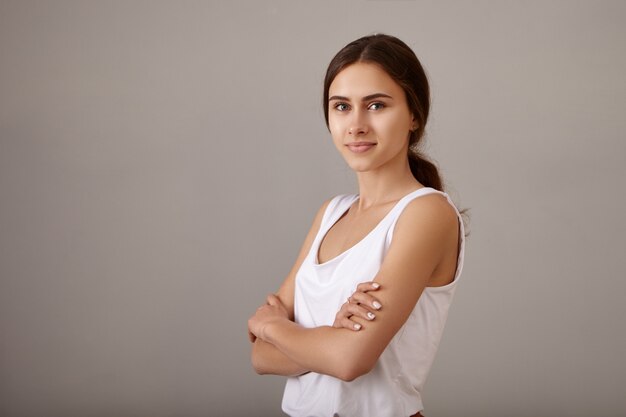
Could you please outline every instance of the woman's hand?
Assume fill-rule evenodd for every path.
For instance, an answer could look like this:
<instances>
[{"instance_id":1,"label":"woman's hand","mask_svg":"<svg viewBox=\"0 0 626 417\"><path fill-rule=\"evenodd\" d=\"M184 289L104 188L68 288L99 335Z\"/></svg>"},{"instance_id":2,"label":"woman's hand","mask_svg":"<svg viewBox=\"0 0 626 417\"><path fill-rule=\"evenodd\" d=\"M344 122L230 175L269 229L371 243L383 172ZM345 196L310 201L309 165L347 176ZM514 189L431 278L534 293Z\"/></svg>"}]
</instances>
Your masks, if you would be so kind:
<instances>
[{"instance_id":1,"label":"woman's hand","mask_svg":"<svg viewBox=\"0 0 626 417\"><path fill-rule=\"evenodd\" d=\"M248 333L250 341L253 342L258 338L263 340L265 335L264 332L267 325L273 322L283 320L289 320L289 315L287 310L278 297L273 294L269 294L265 304L258 308L254 315L248 320Z\"/></svg>"},{"instance_id":2,"label":"woman's hand","mask_svg":"<svg viewBox=\"0 0 626 417\"><path fill-rule=\"evenodd\" d=\"M336 316L332 327L339 328L345 328L357 331L363 326L352 318L357 317L369 321L374 320L376 315L375 312L382 307L381 302L367 292L378 290L381 285L375 282L365 282L358 285L355 291L341 307Z\"/></svg>"}]
</instances>

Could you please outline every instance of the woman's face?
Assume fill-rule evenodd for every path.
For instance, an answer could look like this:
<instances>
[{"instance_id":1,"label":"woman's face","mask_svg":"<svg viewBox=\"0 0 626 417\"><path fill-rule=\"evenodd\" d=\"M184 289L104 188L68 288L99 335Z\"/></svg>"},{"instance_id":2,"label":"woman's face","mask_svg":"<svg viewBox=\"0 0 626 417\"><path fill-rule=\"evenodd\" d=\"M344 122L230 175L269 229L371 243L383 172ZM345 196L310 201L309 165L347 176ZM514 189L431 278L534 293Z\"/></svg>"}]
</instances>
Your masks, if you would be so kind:
<instances>
[{"instance_id":1,"label":"woman's face","mask_svg":"<svg viewBox=\"0 0 626 417\"><path fill-rule=\"evenodd\" d=\"M376 64L359 62L344 68L335 78L329 88L329 128L335 145L350 167L357 172L373 171L395 164L406 164L409 134L413 127L413 117L408 107L403 89L383 70Z\"/></svg>"}]
</instances>

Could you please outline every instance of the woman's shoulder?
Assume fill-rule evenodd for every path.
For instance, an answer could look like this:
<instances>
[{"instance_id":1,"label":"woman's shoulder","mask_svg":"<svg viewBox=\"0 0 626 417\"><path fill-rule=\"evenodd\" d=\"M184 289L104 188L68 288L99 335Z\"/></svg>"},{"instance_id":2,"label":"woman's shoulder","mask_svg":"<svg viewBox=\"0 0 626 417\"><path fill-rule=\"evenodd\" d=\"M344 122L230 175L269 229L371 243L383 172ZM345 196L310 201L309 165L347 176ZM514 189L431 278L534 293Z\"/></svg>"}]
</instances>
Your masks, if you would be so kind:
<instances>
[{"instance_id":1,"label":"woman's shoulder","mask_svg":"<svg viewBox=\"0 0 626 417\"><path fill-rule=\"evenodd\" d=\"M406 203L406 205L398 217L396 229L411 231L419 231L422 233L426 233L442 235L456 234L459 225L460 217L459 212L447 194L443 192L435 190L424 190L424 192L419 194Z\"/></svg>"},{"instance_id":2,"label":"woman's shoulder","mask_svg":"<svg viewBox=\"0 0 626 417\"><path fill-rule=\"evenodd\" d=\"M425 216L429 218L436 218L445 221L456 220L458 211L448 194L444 192L433 189L428 189L424 188L424 192L411 199L406 205L403 215L405 214L410 217L421 217Z\"/></svg>"}]
</instances>

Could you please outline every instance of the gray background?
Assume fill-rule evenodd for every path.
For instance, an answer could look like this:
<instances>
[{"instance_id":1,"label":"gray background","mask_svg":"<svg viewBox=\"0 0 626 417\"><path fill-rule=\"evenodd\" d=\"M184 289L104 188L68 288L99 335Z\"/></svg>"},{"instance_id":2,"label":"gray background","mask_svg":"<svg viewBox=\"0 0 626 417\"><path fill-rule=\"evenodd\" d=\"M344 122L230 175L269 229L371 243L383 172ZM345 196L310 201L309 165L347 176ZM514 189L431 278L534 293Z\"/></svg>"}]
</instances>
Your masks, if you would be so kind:
<instances>
[{"instance_id":1,"label":"gray background","mask_svg":"<svg viewBox=\"0 0 626 417\"><path fill-rule=\"evenodd\" d=\"M425 391L426 416L625 416L626 359L624 254L626 85L626 3L619 1L322 1L309 2L1 1L0 17L0 416L279 416L283 378L252 373L245 322L267 293L275 290L289 270L317 207L334 194L356 191L353 175L336 153L323 123L320 88L328 60L347 42L375 31L393 34L407 42L423 61L432 83L433 105L426 149L442 168L450 193L460 206L472 209L466 266L443 340Z\"/></svg>"}]
</instances>

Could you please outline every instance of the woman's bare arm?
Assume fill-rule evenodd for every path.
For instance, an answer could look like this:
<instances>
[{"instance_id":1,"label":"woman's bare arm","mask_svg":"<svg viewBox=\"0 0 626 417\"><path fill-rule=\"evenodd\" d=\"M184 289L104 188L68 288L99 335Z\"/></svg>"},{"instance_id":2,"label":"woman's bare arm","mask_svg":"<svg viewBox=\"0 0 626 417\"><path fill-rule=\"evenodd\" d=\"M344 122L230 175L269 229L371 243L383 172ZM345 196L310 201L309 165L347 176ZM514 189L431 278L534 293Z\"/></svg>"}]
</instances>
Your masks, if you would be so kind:
<instances>
[{"instance_id":1,"label":"woman's bare arm","mask_svg":"<svg viewBox=\"0 0 626 417\"><path fill-rule=\"evenodd\" d=\"M308 372L309 370L297 364L272 344L262 340L258 339L253 342L252 357L252 363L256 372L260 374L271 374L287 376L299 375ZM288 320L294 321L294 301L295 277L310 249L317 233L320 227L323 215L330 200L327 200L318 211L311 227L304 241L297 258L292 268L279 289L277 295L280 301L286 309L288 313Z\"/></svg>"},{"instance_id":2,"label":"woman's bare arm","mask_svg":"<svg viewBox=\"0 0 626 417\"><path fill-rule=\"evenodd\" d=\"M383 307L376 313L376 320L367 323L367 328L359 332L327 326L312 328L304 328L291 321L283 319L276 315L277 307L270 305L261 307L249 322L250 330L260 338L269 342L302 369L330 375L349 381L370 371L387 345L409 316L433 273L448 251L458 249L459 227L456 213L443 196L433 195L419 198L408 204L396 225L392 244L375 280L382 285L376 295Z\"/></svg>"}]
</instances>

